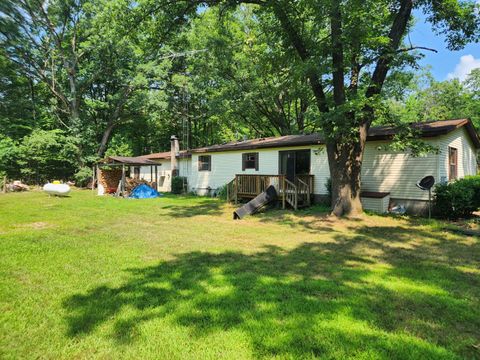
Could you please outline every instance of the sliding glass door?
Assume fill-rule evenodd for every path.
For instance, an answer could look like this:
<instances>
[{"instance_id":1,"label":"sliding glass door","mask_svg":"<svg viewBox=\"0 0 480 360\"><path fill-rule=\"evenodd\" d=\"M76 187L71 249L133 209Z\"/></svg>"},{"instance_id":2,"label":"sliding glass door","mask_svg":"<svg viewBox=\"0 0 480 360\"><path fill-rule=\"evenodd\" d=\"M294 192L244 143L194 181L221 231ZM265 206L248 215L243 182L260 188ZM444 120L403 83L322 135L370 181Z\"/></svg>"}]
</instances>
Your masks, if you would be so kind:
<instances>
[{"instance_id":1,"label":"sliding glass door","mask_svg":"<svg viewBox=\"0 0 480 360\"><path fill-rule=\"evenodd\" d=\"M310 148L305 150L299 150L279 151L279 170L281 175L286 175L288 180L293 181L297 175L306 175L310 174Z\"/></svg>"}]
</instances>

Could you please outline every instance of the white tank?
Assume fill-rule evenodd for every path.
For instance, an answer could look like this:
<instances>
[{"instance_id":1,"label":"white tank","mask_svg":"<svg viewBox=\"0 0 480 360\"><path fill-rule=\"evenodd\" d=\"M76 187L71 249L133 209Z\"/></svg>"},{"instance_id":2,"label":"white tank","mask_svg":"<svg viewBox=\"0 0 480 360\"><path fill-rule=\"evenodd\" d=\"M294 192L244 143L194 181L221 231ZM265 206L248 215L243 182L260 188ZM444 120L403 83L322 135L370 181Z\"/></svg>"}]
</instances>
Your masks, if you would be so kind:
<instances>
[{"instance_id":1,"label":"white tank","mask_svg":"<svg viewBox=\"0 0 480 360\"><path fill-rule=\"evenodd\" d=\"M46 192L51 195L62 196L66 196L69 194L70 190L70 186L66 184L58 184L48 183L43 186L43 190Z\"/></svg>"}]
</instances>

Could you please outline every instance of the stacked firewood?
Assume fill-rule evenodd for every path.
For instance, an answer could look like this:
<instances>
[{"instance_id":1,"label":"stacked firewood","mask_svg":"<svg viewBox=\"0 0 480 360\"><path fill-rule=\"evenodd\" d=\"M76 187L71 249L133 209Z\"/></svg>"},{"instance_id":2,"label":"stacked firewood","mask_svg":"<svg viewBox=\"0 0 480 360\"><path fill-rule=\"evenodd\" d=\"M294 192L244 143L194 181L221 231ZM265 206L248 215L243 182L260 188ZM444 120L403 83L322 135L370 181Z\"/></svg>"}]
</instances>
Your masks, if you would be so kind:
<instances>
[{"instance_id":1,"label":"stacked firewood","mask_svg":"<svg viewBox=\"0 0 480 360\"><path fill-rule=\"evenodd\" d=\"M125 189L130 192L132 190L137 186L141 184L145 184L149 186L151 186L151 183L143 179L131 178L127 178L126 181Z\"/></svg>"},{"instance_id":2,"label":"stacked firewood","mask_svg":"<svg viewBox=\"0 0 480 360\"><path fill-rule=\"evenodd\" d=\"M103 185L107 193L115 193L115 192L122 177L122 170L120 169L100 169L98 176L99 176L99 180L98 178L99 183Z\"/></svg>"}]
</instances>

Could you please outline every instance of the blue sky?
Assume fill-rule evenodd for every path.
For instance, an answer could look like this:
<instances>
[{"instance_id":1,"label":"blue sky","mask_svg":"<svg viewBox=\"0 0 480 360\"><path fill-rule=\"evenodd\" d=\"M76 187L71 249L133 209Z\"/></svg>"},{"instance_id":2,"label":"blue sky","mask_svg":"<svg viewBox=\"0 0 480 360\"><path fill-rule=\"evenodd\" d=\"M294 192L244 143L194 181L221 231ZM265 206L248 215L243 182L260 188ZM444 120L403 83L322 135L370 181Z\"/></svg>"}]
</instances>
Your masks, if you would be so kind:
<instances>
[{"instance_id":1,"label":"blue sky","mask_svg":"<svg viewBox=\"0 0 480 360\"><path fill-rule=\"evenodd\" d=\"M420 65L425 66L429 65L434 78L441 81L455 77L463 80L468 73L474 68L480 67L480 44L470 44L460 51L451 51L446 48L446 44L443 37L438 36L433 33L429 23L425 23L422 13L416 13L417 22L410 34L410 38L413 45L420 46L424 46L436 49L438 53L426 51L422 51L426 56L421 60Z\"/></svg>"}]
</instances>

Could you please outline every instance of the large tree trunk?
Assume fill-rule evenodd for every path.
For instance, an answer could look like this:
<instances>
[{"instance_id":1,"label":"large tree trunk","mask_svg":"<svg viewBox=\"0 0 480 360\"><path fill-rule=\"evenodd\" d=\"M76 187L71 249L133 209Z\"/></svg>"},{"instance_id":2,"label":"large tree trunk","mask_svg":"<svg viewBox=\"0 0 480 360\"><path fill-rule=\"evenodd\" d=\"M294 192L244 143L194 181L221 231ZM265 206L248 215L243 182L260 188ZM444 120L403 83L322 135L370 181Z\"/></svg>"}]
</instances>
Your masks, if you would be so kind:
<instances>
[{"instance_id":1,"label":"large tree trunk","mask_svg":"<svg viewBox=\"0 0 480 360\"><path fill-rule=\"evenodd\" d=\"M110 139L111 134L115 126L115 122L112 121L108 123L106 128L102 136L102 139L99 146L97 154L99 158L103 157L107 148L108 143Z\"/></svg>"},{"instance_id":2,"label":"large tree trunk","mask_svg":"<svg viewBox=\"0 0 480 360\"><path fill-rule=\"evenodd\" d=\"M102 139L99 146L97 154L99 157L103 157L107 148L108 143L110 139L112 133L120 118L124 106L127 101L129 96L134 89L133 86L128 86L124 88L123 92L114 109L113 113L109 119L107 126L103 134Z\"/></svg>"},{"instance_id":3,"label":"large tree trunk","mask_svg":"<svg viewBox=\"0 0 480 360\"><path fill-rule=\"evenodd\" d=\"M327 143L327 152L329 163L330 174L332 181L332 214L336 216L344 216L353 217L357 216L363 212L362 204L360 200L361 182L361 173L363 157L368 130L368 124L363 122L360 126L356 141L350 142L334 141Z\"/></svg>"}]
</instances>

